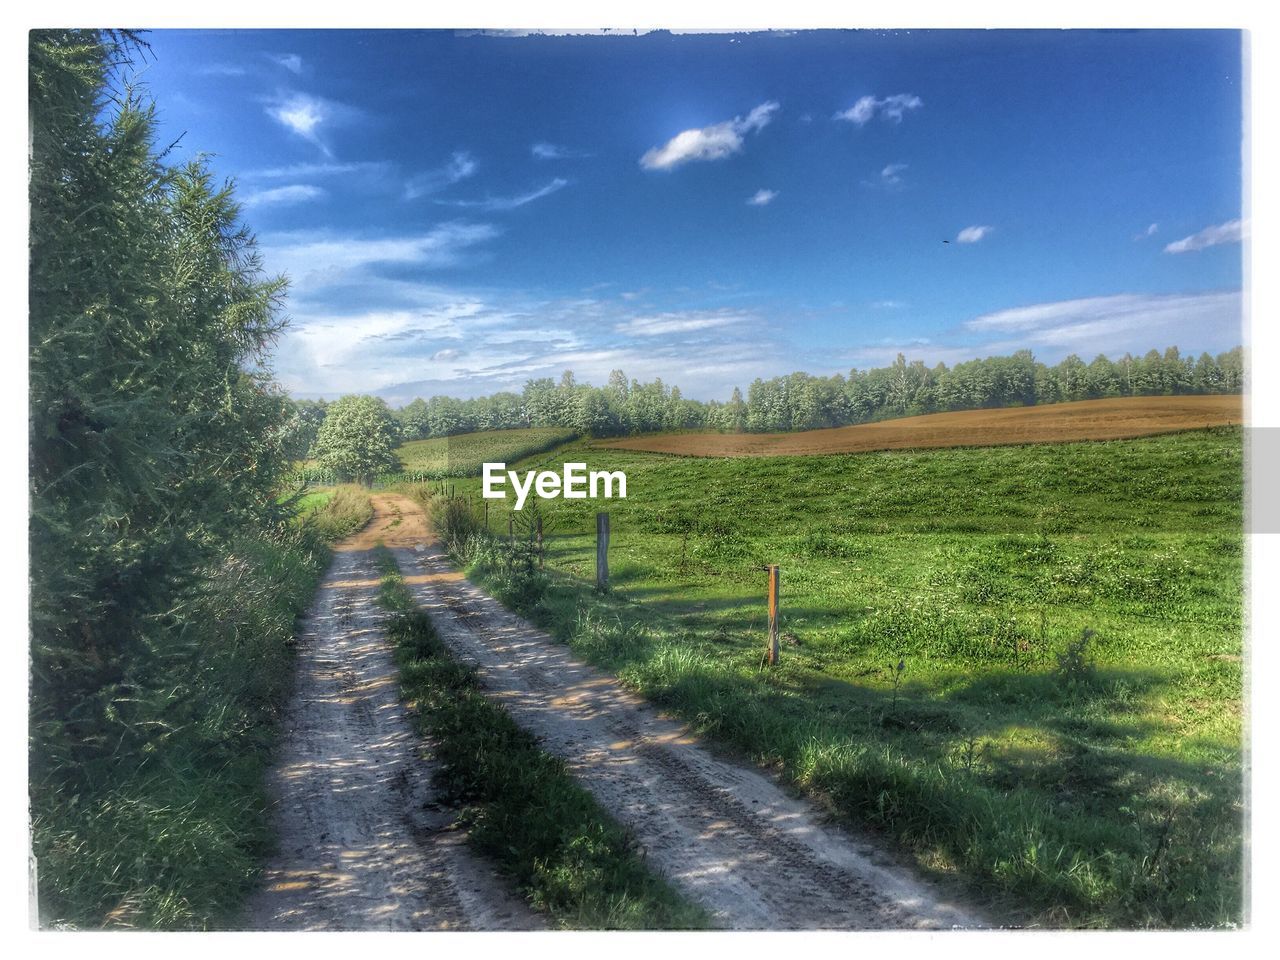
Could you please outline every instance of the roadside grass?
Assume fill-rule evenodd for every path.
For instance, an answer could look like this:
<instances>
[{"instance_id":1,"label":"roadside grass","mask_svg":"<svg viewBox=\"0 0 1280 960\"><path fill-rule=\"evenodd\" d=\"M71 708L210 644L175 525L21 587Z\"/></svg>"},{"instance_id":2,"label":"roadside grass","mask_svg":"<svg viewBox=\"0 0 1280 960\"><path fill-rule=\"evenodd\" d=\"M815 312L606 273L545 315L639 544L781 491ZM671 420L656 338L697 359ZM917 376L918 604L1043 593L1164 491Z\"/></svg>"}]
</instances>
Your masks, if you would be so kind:
<instances>
[{"instance_id":1,"label":"roadside grass","mask_svg":"<svg viewBox=\"0 0 1280 960\"><path fill-rule=\"evenodd\" d=\"M411 441L402 445L397 451L406 473L421 473L433 478L479 476L484 462L513 462L560 446L577 436L575 432L564 428L540 427L534 428L478 432L439 438Z\"/></svg>"},{"instance_id":2,"label":"roadside grass","mask_svg":"<svg viewBox=\"0 0 1280 960\"><path fill-rule=\"evenodd\" d=\"M300 511L299 515L304 523L324 542L331 543L341 540L359 531L369 522L374 514L369 492L358 485L342 485L321 494L304 494L304 505L307 499L321 495L327 495L325 500L317 507Z\"/></svg>"},{"instance_id":3,"label":"roadside grass","mask_svg":"<svg viewBox=\"0 0 1280 960\"><path fill-rule=\"evenodd\" d=\"M319 490L312 488L306 492L298 495L294 504L295 514L300 520L321 509L333 496L335 492L331 489L325 489Z\"/></svg>"},{"instance_id":4,"label":"roadside grass","mask_svg":"<svg viewBox=\"0 0 1280 960\"><path fill-rule=\"evenodd\" d=\"M535 908L547 914L560 927L578 929L700 929L710 926L706 912L684 901L669 884L649 870L633 838L601 809L589 793L575 782L562 761L542 751L533 736L520 729L503 709L483 696L474 670L452 659L426 614L417 611L390 552L380 547L379 558L383 573L379 600L393 615L388 630L400 671L402 694L411 705L418 730L428 739L439 768L433 781L444 802L459 806L472 843L510 875Z\"/></svg>"},{"instance_id":5,"label":"roadside grass","mask_svg":"<svg viewBox=\"0 0 1280 960\"><path fill-rule=\"evenodd\" d=\"M1224 428L1128 441L796 458L699 460L569 446L518 465L522 469L571 460L628 472L627 501L542 501L548 569L533 582L500 558L505 539L485 538L463 499L435 503L434 520L471 577L574 649L715 741L773 768L844 818L878 827L911 850L925 868L966 879L1026 923L1094 927L1215 927L1241 922L1243 873L1242 658L1242 431ZM764 563L782 564L782 664L764 670ZM594 511L607 508L612 519L611 594L594 592ZM463 482L459 494L478 494L478 484Z\"/></svg>"},{"instance_id":6,"label":"roadside grass","mask_svg":"<svg viewBox=\"0 0 1280 960\"><path fill-rule=\"evenodd\" d=\"M329 557L328 543L345 535L368 495L339 490L308 514L306 522L276 533L242 537L222 562L205 571L182 605L151 625L148 641L154 655L132 669L102 703L84 705L103 713L116 749L109 758L89 764L41 750L31 770L33 849L38 861L41 924L64 928L210 929L231 924L274 844L263 780L278 736L278 722L292 683L296 619L310 602ZM60 743L55 731L35 729L33 742Z\"/></svg>"},{"instance_id":7,"label":"roadside grass","mask_svg":"<svg viewBox=\"0 0 1280 960\"><path fill-rule=\"evenodd\" d=\"M145 674L126 677L104 708L120 747L108 761L68 769L69 758L43 756L31 788L34 851L39 862L41 918L47 926L206 929L227 922L255 881L258 865L273 845L262 782L276 737L276 724L291 681L295 617L307 606L326 560L327 550L311 537L247 538L196 589L185 607L154 628L150 642L156 655Z\"/></svg>"}]
</instances>

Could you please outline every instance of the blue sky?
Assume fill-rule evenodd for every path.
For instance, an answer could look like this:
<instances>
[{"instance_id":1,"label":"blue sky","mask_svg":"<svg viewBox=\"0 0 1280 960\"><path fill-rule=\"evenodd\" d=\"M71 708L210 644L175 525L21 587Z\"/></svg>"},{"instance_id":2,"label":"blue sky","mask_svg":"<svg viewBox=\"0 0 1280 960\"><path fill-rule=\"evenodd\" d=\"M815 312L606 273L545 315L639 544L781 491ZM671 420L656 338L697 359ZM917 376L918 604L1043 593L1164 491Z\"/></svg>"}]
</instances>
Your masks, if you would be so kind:
<instances>
[{"instance_id":1,"label":"blue sky","mask_svg":"<svg viewBox=\"0 0 1280 960\"><path fill-rule=\"evenodd\" d=\"M615 36L495 36L436 31L155 31L143 78L159 106L163 141L182 136L175 159L210 152L216 172L235 179L268 269L291 276L290 327L278 345L274 366L282 383L299 397L372 391L396 403L438 392L470 397L569 369L597 384L615 367L643 380L658 376L700 399L725 398L734 385L798 369L821 375L890 362L899 350L933 365L1029 347L1044 361L1178 344L1185 351L1218 351L1241 343L1241 67L1239 34L1229 32L1109 31L833 32Z\"/></svg>"}]
</instances>

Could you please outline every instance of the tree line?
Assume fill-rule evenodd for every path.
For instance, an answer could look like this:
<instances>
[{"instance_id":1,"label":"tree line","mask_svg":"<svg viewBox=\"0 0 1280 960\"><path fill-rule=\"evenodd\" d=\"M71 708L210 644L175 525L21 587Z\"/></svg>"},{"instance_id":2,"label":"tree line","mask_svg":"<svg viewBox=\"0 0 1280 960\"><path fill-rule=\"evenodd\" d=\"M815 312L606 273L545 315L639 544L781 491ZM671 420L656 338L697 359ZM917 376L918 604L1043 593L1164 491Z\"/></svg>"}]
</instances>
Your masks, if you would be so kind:
<instances>
[{"instance_id":1,"label":"tree line","mask_svg":"<svg viewBox=\"0 0 1280 960\"><path fill-rule=\"evenodd\" d=\"M644 384L615 369L600 388L578 381L570 370L560 377L527 380L521 393L504 392L468 399L439 395L413 401L394 411L382 404L387 426L402 440L442 437L468 432L540 426L562 427L595 437L684 429L709 429L727 432L774 432L835 427L927 413L1043 404L1110 397L1238 393L1243 389L1244 367L1240 346L1217 355L1183 356L1176 345L1162 352L1153 349L1138 357L1128 353L1114 361L1101 353L1088 363L1074 353L1052 367L1037 361L1031 351L931 367L901 354L888 366L822 377L800 372L751 382L745 398L737 387L727 401L702 402L685 398L679 388L657 379ZM298 443L304 448L313 447L332 404L303 399L296 403Z\"/></svg>"}]
</instances>

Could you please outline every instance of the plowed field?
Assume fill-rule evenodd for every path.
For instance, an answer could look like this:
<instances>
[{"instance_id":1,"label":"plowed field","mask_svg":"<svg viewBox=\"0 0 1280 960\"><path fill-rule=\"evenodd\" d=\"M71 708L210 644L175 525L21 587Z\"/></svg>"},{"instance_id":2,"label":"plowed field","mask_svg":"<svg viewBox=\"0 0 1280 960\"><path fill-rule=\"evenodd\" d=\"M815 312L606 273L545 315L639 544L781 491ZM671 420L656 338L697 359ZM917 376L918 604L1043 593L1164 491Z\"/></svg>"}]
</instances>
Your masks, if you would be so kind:
<instances>
[{"instance_id":1,"label":"plowed field","mask_svg":"<svg viewBox=\"0 0 1280 960\"><path fill-rule=\"evenodd\" d=\"M745 434L695 433L636 437L602 441L597 446L690 456L731 457L818 455L897 449L987 446L1121 439L1243 422L1243 402L1239 395L1220 396L1167 396L1105 399L1027 407L951 412L805 432Z\"/></svg>"}]
</instances>

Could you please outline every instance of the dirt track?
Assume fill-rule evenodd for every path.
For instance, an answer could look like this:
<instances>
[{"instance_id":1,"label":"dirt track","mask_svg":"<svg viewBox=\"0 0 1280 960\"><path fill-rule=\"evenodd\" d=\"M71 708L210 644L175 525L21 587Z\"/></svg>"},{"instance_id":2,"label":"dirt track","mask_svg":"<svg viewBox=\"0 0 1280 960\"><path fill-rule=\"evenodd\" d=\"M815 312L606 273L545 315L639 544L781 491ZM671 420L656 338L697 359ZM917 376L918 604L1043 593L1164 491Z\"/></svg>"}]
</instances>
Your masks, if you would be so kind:
<instances>
[{"instance_id":1,"label":"dirt track","mask_svg":"<svg viewBox=\"0 0 1280 960\"><path fill-rule=\"evenodd\" d=\"M575 660L566 649L477 589L451 567L441 548L426 535L410 501L386 496L381 510L397 503L406 518L388 541L419 606L429 613L445 641L458 656L479 668L487 693L505 706L520 724L540 737L545 748L565 758L574 774L617 819L632 829L649 862L711 911L721 925L736 929L821 929L939 928L986 925L977 915L945 902L939 893L884 856L875 843L826 826L812 807L792 797L760 772L716 759L678 724L665 719L642 700L624 691L614 679Z\"/></svg>"},{"instance_id":2,"label":"dirt track","mask_svg":"<svg viewBox=\"0 0 1280 960\"><path fill-rule=\"evenodd\" d=\"M451 826L453 815L432 804L429 762L420 758L420 742L400 701L397 674L383 631L383 614L374 601L380 577L369 548L402 525L392 505L383 504L367 529L338 548L299 634L296 687L283 725L281 753L270 778L279 848L239 926L245 929L330 930L537 929L542 921L483 863L473 858L461 832Z\"/></svg>"},{"instance_id":3,"label":"dirt track","mask_svg":"<svg viewBox=\"0 0 1280 960\"><path fill-rule=\"evenodd\" d=\"M271 778L280 848L240 925L246 929L345 930L410 929L535 929L544 925L488 866L472 857L449 812L433 807L429 771L403 706L375 595L379 579L371 548L381 541L392 548L407 584L457 656L479 667L485 690L558 756L613 816L632 830L650 864L710 910L721 926L736 929L854 929L970 927L988 925L981 917L954 905L884 855L873 842L824 825L815 810L759 772L716 759L687 732L601 673L573 659L565 647L507 611L455 571L430 535L418 505L400 496L379 495L372 524L339 548L300 633L297 688L284 725L282 752Z\"/></svg>"},{"instance_id":4,"label":"dirt track","mask_svg":"<svg viewBox=\"0 0 1280 960\"><path fill-rule=\"evenodd\" d=\"M951 412L797 433L728 434L694 433L598 441L598 447L705 457L791 456L847 453L899 449L1007 445L1121 439L1244 422L1242 397L1236 396L1178 396L1105 399L1027 407Z\"/></svg>"}]
</instances>

